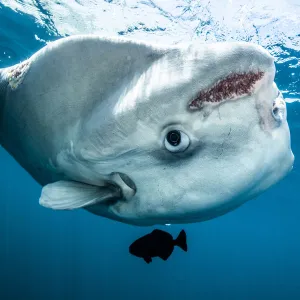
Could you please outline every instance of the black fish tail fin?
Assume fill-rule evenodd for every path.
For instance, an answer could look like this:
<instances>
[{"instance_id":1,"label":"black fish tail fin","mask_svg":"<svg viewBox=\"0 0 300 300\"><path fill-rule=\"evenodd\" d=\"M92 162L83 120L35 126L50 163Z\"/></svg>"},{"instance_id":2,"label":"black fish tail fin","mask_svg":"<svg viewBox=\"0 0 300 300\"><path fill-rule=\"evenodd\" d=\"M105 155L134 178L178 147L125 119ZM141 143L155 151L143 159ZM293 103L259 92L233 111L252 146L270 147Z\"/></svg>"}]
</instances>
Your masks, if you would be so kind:
<instances>
[{"instance_id":1,"label":"black fish tail fin","mask_svg":"<svg viewBox=\"0 0 300 300\"><path fill-rule=\"evenodd\" d=\"M174 241L174 244L182 249L182 250L187 251L187 249L186 234L184 230L181 230L181 231L178 236Z\"/></svg>"}]
</instances>

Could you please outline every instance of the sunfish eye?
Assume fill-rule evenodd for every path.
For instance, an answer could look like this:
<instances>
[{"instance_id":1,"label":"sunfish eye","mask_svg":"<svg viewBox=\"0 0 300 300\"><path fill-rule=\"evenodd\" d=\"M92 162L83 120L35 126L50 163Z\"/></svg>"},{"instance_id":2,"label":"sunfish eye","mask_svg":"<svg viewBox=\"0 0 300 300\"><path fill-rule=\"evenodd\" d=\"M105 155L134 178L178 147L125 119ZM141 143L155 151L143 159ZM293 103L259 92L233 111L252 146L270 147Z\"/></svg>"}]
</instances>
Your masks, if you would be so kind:
<instances>
[{"instance_id":1,"label":"sunfish eye","mask_svg":"<svg viewBox=\"0 0 300 300\"><path fill-rule=\"evenodd\" d=\"M185 150L186 150L189 145L190 141L188 136L183 132L178 130L172 130L167 133L164 143L167 150L171 152L181 152Z\"/></svg>"}]
</instances>

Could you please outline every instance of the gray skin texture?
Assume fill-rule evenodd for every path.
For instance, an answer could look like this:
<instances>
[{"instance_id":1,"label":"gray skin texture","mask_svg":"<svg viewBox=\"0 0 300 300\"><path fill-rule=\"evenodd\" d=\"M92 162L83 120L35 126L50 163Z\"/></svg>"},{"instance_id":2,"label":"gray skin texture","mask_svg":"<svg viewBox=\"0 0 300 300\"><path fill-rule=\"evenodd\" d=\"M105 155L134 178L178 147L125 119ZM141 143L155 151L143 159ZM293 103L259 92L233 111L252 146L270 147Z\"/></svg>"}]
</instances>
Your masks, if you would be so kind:
<instances>
[{"instance_id":1,"label":"gray skin texture","mask_svg":"<svg viewBox=\"0 0 300 300\"><path fill-rule=\"evenodd\" d=\"M55 209L55 203L69 203L75 198L87 199L86 204L75 207L72 203L60 209L73 209L82 207L95 214L133 225L147 225L171 223L188 223L208 220L228 212L260 194L283 178L291 170L294 159L290 146L290 137L285 104L274 82L275 68L273 58L262 47L248 43L225 43L164 46L123 39L113 39L96 36L72 36L49 44L24 62L0 71L0 143L32 177L43 187L40 204ZM265 74L248 94L216 103L205 103L201 109L191 110L188 105L201 90L206 90L230 74L260 71ZM185 138L186 150L170 151L165 139L169 130L179 130ZM112 174L125 174L131 179L118 181ZM135 185L134 191L128 189L128 180ZM77 190L68 181L81 184ZM96 199L99 192L99 199L88 202L90 196ZM60 189L54 189L58 181ZM93 193L84 192L89 190L94 188Z\"/></svg>"}]
</instances>

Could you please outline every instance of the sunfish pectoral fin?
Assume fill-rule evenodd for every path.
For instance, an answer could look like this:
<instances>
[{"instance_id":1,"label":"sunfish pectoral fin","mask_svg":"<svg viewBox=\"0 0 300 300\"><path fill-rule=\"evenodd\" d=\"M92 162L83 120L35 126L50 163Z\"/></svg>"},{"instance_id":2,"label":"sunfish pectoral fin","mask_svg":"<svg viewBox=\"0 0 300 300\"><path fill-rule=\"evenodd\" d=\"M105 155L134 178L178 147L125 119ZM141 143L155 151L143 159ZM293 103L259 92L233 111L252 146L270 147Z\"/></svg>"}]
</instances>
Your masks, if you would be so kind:
<instances>
[{"instance_id":1,"label":"sunfish pectoral fin","mask_svg":"<svg viewBox=\"0 0 300 300\"><path fill-rule=\"evenodd\" d=\"M101 187L73 181L58 181L47 185L43 187L41 195L39 201L40 205L57 210L71 210L81 208L99 203L107 202L117 198L117 192L112 189L108 187Z\"/></svg>"}]
</instances>

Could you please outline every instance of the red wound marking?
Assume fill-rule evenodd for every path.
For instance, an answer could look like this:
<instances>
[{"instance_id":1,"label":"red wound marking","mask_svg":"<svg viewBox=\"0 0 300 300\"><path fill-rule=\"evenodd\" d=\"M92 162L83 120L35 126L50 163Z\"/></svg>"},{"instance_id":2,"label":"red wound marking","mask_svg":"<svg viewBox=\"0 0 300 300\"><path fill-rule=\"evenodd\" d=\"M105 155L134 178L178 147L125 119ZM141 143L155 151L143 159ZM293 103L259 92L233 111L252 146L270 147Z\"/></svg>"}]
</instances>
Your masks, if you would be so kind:
<instances>
[{"instance_id":1,"label":"red wound marking","mask_svg":"<svg viewBox=\"0 0 300 300\"><path fill-rule=\"evenodd\" d=\"M251 94L253 88L255 83L263 77L264 72L258 72L256 73L252 72L248 72L250 73L234 74L228 76L224 79L220 81L215 85L211 88L205 91L200 91L196 98L190 102L189 107L191 109L197 109L201 107L204 102L218 103L219 102L248 94Z\"/></svg>"}]
</instances>

